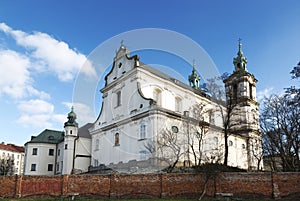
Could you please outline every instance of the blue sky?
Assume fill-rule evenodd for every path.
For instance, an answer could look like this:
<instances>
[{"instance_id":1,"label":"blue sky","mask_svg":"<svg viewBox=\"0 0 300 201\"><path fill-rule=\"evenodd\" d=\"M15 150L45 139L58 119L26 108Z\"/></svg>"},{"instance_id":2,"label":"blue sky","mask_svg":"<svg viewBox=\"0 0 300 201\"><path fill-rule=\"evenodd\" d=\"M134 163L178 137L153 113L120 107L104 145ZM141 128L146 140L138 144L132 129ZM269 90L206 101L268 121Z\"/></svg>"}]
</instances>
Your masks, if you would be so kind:
<instances>
[{"instance_id":1,"label":"blue sky","mask_svg":"<svg viewBox=\"0 0 300 201\"><path fill-rule=\"evenodd\" d=\"M248 70L255 75L259 81L257 87L259 98L270 93L282 93L283 88L297 83L291 81L289 72L300 60L299 50L300 44L300 1L296 0L278 1L269 0L259 1L229 1L222 0L176 1L98 1L94 0L82 1L41 1L37 0L21 1L9 0L0 2L0 112L0 141L21 145L30 140L30 136L39 134L44 128L63 130L63 124L72 104L73 90L77 75L87 58L95 48L116 35L136 29L155 28L170 30L186 36L198 43L209 55L220 72L232 72L233 68L232 60L237 54L237 39L242 37L243 51L248 60ZM186 78L192 67L185 63L172 58L168 55L155 55L148 51L141 54L141 59L144 63L168 66ZM89 108L85 105L75 105L81 125L87 122L93 122L99 113L101 95L96 91L93 98L97 99L95 108ZM94 76L96 72L91 65L82 72L88 76ZM201 61L195 61L201 69ZM114 51L108 59L113 59ZM125 40L124 44L131 47Z\"/></svg>"}]
</instances>

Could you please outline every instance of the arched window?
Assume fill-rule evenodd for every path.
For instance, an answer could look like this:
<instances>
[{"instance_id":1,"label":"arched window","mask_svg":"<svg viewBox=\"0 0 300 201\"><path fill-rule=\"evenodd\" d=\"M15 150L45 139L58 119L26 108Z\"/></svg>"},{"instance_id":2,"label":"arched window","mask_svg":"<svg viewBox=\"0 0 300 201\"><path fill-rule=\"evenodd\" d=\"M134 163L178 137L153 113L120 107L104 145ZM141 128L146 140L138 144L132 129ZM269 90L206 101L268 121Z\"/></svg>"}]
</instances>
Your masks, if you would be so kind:
<instances>
[{"instance_id":1,"label":"arched window","mask_svg":"<svg viewBox=\"0 0 300 201\"><path fill-rule=\"evenodd\" d=\"M121 91L118 91L116 94L116 107L121 106Z\"/></svg>"},{"instance_id":2,"label":"arched window","mask_svg":"<svg viewBox=\"0 0 300 201\"><path fill-rule=\"evenodd\" d=\"M115 136L115 146L119 146L120 145L119 142L119 133L116 133Z\"/></svg>"}]
</instances>

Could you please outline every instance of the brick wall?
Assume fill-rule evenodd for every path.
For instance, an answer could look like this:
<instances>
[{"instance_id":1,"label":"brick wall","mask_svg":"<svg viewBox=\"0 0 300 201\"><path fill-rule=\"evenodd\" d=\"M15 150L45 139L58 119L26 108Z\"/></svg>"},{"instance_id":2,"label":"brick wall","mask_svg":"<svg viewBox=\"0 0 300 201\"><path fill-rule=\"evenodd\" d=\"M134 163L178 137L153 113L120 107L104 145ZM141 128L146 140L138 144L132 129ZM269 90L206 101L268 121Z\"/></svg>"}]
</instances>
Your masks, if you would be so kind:
<instances>
[{"instance_id":1,"label":"brick wall","mask_svg":"<svg viewBox=\"0 0 300 201\"><path fill-rule=\"evenodd\" d=\"M26 197L49 196L57 197L72 192L76 192L85 197L120 198L159 198L198 197L202 191L206 176L205 174L141 174L139 175L114 174L110 175L75 175L53 176L22 176L0 177L0 197ZM207 188L206 195L211 197L218 193L233 193L234 197L245 198L250 198L254 197L261 198L278 198L283 197L294 198L300 198L300 173L269 173L220 173L214 178L210 179Z\"/></svg>"}]
</instances>

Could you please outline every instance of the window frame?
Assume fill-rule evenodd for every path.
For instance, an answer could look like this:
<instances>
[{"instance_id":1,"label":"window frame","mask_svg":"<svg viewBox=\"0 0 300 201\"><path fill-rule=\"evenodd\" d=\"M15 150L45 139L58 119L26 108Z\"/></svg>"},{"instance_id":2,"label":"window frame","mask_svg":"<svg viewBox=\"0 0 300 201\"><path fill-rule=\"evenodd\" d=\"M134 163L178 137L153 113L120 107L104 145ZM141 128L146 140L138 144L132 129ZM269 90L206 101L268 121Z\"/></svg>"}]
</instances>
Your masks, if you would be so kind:
<instances>
[{"instance_id":1,"label":"window frame","mask_svg":"<svg viewBox=\"0 0 300 201\"><path fill-rule=\"evenodd\" d=\"M36 171L37 167L37 164L31 164L31 168L30 171Z\"/></svg>"},{"instance_id":2,"label":"window frame","mask_svg":"<svg viewBox=\"0 0 300 201\"><path fill-rule=\"evenodd\" d=\"M50 156L54 156L54 149L50 148L48 154Z\"/></svg>"},{"instance_id":3,"label":"window frame","mask_svg":"<svg viewBox=\"0 0 300 201\"><path fill-rule=\"evenodd\" d=\"M33 148L32 151L32 155L38 155L38 148Z\"/></svg>"},{"instance_id":4,"label":"window frame","mask_svg":"<svg viewBox=\"0 0 300 201\"><path fill-rule=\"evenodd\" d=\"M48 164L48 171L52 172L53 170L53 164Z\"/></svg>"}]
</instances>

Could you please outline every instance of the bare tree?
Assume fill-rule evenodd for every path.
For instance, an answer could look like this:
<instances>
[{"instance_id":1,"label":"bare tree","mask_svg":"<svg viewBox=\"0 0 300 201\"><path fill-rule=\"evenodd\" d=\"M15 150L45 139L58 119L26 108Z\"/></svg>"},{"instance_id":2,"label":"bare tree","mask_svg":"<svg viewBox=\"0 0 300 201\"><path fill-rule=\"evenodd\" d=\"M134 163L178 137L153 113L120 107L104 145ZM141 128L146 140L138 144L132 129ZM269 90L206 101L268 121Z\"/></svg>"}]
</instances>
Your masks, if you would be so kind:
<instances>
[{"instance_id":1,"label":"bare tree","mask_svg":"<svg viewBox=\"0 0 300 201\"><path fill-rule=\"evenodd\" d=\"M172 172L178 163L185 152L184 147L185 144L183 139L183 133L178 131L179 132L175 132L167 129L164 129L157 137L157 141L149 141L144 145L145 147L152 155L158 162L160 166L165 166L162 164L167 164L167 172Z\"/></svg>"},{"instance_id":2,"label":"bare tree","mask_svg":"<svg viewBox=\"0 0 300 201\"><path fill-rule=\"evenodd\" d=\"M269 98L265 98L263 104L263 108L261 114L260 120L261 124L261 128L264 133L264 145L270 157L274 157L279 156L281 160L282 166L283 171L300 171L300 137L299 133L300 129L300 108L298 104L294 104L294 98L287 95L280 96L276 95L273 95ZM275 157L271 160L275 161Z\"/></svg>"},{"instance_id":3,"label":"bare tree","mask_svg":"<svg viewBox=\"0 0 300 201\"><path fill-rule=\"evenodd\" d=\"M189 149L194 159L194 166L199 166L203 161L203 140L207 133L210 125L210 123L206 120L204 119L212 115L211 110L207 108L205 104L201 103L200 103L193 105L190 109L190 111L192 111L193 118L187 121L191 122L192 120L191 126L187 126L190 127L188 145L190 149Z\"/></svg>"},{"instance_id":4,"label":"bare tree","mask_svg":"<svg viewBox=\"0 0 300 201\"><path fill-rule=\"evenodd\" d=\"M10 157L5 157L1 159L0 160L0 175L7 176L13 175L14 173L14 159L13 159Z\"/></svg>"},{"instance_id":5,"label":"bare tree","mask_svg":"<svg viewBox=\"0 0 300 201\"><path fill-rule=\"evenodd\" d=\"M207 83L208 90L212 96L212 100L216 103L218 109L217 110L222 120L223 131L224 137L224 159L223 164L226 165L228 164L228 156L229 152L228 139L230 135L234 131L234 127L241 124L240 119L235 117L239 117L241 113L240 108L236 106L238 106L236 98L231 94L233 90L228 90L225 95L224 89L224 87L218 82L227 78L228 74L225 74L222 76L211 79L208 79L208 85ZM225 102L224 98L226 95L226 100Z\"/></svg>"}]
</instances>

